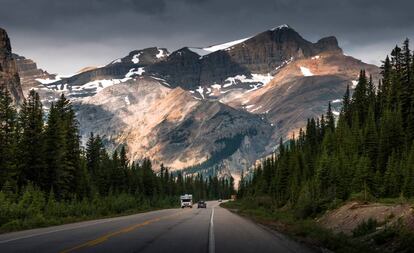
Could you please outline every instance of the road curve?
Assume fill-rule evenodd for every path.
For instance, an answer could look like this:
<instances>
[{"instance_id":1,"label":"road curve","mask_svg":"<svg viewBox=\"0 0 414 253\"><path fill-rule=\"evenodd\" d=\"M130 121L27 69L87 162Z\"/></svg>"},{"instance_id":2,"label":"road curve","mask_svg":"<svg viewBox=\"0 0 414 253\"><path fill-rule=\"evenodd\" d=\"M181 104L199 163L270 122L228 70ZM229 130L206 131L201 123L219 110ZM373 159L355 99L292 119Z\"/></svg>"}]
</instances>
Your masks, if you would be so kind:
<instances>
[{"instance_id":1,"label":"road curve","mask_svg":"<svg viewBox=\"0 0 414 253\"><path fill-rule=\"evenodd\" d=\"M157 252L183 252L222 253L235 252L239 253L248 252L262 253L271 252L312 252L310 249L293 241L278 233L261 227L252 222L232 213L225 209L218 206L218 201L208 201L206 209L168 209L121 217L82 222L45 228L22 231L0 235L0 252L40 252L44 253L53 252L67 253L72 252L146 252L150 253Z\"/></svg>"}]
</instances>

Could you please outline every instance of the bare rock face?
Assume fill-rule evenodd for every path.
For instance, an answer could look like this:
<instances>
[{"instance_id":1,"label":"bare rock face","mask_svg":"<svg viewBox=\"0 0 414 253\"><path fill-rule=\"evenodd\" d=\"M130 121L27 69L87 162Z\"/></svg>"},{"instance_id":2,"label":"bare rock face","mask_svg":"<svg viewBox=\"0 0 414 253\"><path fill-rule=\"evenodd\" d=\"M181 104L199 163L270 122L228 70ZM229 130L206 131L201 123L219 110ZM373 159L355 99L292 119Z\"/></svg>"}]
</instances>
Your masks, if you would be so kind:
<instances>
[{"instance_id":1,"label":"bare rock face","mask_svg":"<svg viewBox=\"0 0 414 253\"><path fill-rule=\"evenodd\" d=\"M183 48L174 52L167 58L165 60L149 66L145 68L147 72L156 76L164 78L170 84L174 87L181 87L185 89L191 89L195 87L194 85L198 84L201 72L202 67L200 62L199 55L193 52L187 48Z\"/></svg>"},{"instance_id":2,"label":"bare rock face","mask_svg":"<svg viewBox=\"0 0 414 253\"><path fill-rule=\"evenodd\" d=\"M261 33L225 51L231 56L232 61L246 68L252 73L267 73L271 72L276 68L280 66L286 61L292 59L299 59L309 57L325 51L342 51L339 47L335 37L324 38L316 43L311 43L303 38L294 30L288 26L282 26Z\"/></svg>"},{"instance_id":3,"label":"bare rock face","mask_svg":"<svg viewBox=\"0 0 414 253\"><path fill-rule=\"evenodd\" d=\"M5 87L11 95L13 99L16 104L21 104L24 98L20 82L17 67L15 62L13 58L11 46L9 38L5 30L0 27L0 87L3 88Z\"/></svg>"},{"instance_id":4,"label":"bare rock face","mask_svg":"<svg viewBox=\"0 0 414 253\"><path fill-rule=\"evenodd\" d=\"M38 86L41 83L36 79L42 79L46 80L48 79L52 80L56 78L56 75L47 73L48 72L37 67L37 63L32 60L24 57L17 54L13 54L13 57L16 63L17 69L20 77L20 81L24 94L27 95L29 90L34 87Z\"/></svg>"},{"instance_id":5,"label":"bare rock face","mask_svg":"<svg viewBox=\"0 0 414 253\"><path fill-rule=\"evenodd\" d=\"M248 153L251 155L245 157L242 163L233 164L232 171L239 171L249 165L259 156L264 155L265 147L269 141L268 136L272 134L270 124L259 116L235 109L216 101L198 100L192 97L190 93L180 88L171 89L164 86L158 80L146 77L139 77L123 83L108 87L92 97L83 99L80 103L75 103L75 107L78 112L77 116L82 128L82 136L87 137L90 131L103 136L108 147L113 150L126 143L129 154L129 158L134 161L138 161L146 157L151 157L158 166L161 162L173 170L191 167L195 170L209 169L238 152L244 154Z\"/></svg>"}]
</instances>

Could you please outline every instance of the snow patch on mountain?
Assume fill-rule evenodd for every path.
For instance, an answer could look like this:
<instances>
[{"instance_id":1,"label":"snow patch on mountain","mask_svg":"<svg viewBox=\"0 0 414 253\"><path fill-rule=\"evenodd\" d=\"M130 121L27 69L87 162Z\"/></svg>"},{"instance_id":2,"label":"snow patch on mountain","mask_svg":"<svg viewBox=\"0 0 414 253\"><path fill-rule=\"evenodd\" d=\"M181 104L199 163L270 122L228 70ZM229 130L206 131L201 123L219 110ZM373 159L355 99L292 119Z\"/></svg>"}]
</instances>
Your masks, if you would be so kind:
<instances>
[{"instance_id":1,"label":"snow patch on mountain","mask_svg":"<svg viewBox=\"0 0 414 253\"><path fill-rule=\"evenodd\" d=\"M204 88L200 86L195 90L200 94L200 95L204 100Z\"/></svg>"},{"instance_id":2,"label":"snow patch on mountain","mask_svg":"<svg viewBox=\"0 0 414 253\"><path fill-rule=\"evenodd\" d=\"M59 93L68 91L69 90L68 88L68 84L66 83L64 84L59 84L53 85L51 86L54 91L58 91ZM37 90L39 89L35 88L33 89Z\"/></svg>"},{"instance_id":3,"label":"snow patch on mountain","mask_svg":"<svg viewBox=\"0 0 414 253\"><path fill-rule=\"evenodd\" d=\"M55 79L50 79L48 78L44 79L40 78L34 79L37 81L42 84L46 85L51 84L55 82L61 81L62 79L71 77L72 75L73 77L73 74L67 75L63 75L59 74L55 76Z\"/></svg>"},{"instance_id":4,"label":"snow patch on mountain","mask_svg":"<svg viewBox=\"0 0 414 253\"><path fill-rule=\"evenodd\" d=\"M221 89L222 86L219 84L214 84L210 86L212 87L210 88L215 89Z\"/></svg>"},{"instance_id":5,"label":"snow patch on mountain","mask_svg":"<svg viewBox=\"0 0 414 253\"><path fill-rule=\"evenodd\" d=\"M284 28L290 28L290 26L286 24L285 24L278 26L271 29L269 30L273 31L278 30Z\"/></svg>"},{"instance_id":6,"label":"snow patch on mountain","mask_svg":"<svg viewBox=\"0 0 414 253\"><path fill-rule=\"evenodd\" d=\"M304 77L305 76L313 76L313 73L309 70L311 69L301 66L300 65L300 69Z\"/></svg>"},{"instance_id":7,"label":"snow patch on mountain","mask_svg":"<svg viewBox=\"0 0 414 253\"><path fill-rule=\"evenodd\" d=\"M96 80L86 83L82 85L68 85L67 83L47 84L41 84L37 87L32 88L35 90L40 90L48 92L48 96L44 102L48 102L50 103L54 101L59 98L60 94L64 93L68 97L72 99L73 101L80 100L83 98L96 95L98 93L102 90L113 85L114 85L126 82L132 79L131 77L126 77L121 79L106 79Z\"/></svg>"},{"instance_id":8,"label":"snow patch on mountain","mask_svg":"<svg viewBox=\"0 0 414 253\"><path fill-rule=\"evenodd\" d=\"M44 79L40 78L34 79L37 81L42 84L46 84L45 85L53 83L62 80L58 77L54 78L56 79L50 79L48 78Z\"/></svg>"},{"instance_id":9,"label":"snow patch on mountain","mask_svg":"<svg viewBox=\"0 0 414 253\"><path fill-rule=\"evenodd\" d=\"M134 75L139 75L141 76L145 71L146 70L142 67L139 67L139 69L138 67L136 71L135 68L131 68L127 74L124 76L127 78L129 78L133 76Z\"/></svg>"},{"instance_id":10,"label":"snow patch on mountain","mask_svg":"<svg viewBox=\"0 0 414 253\"><path fill-rule=\"evenodd\" d=\"M250 78L245 75L237 75L233 77L230 77L226 78L226 79L223 86L225 88L231 86L235 84L242 83L261 83L262 85L263 86L270 82L272 80L273 76L269 74L265 75L259 74L251 74L251 76Z\"/></svg>"},{"instance_id":11,"label":"snow patch on mountain","mask_svg":"<svg viewBox=\"0 0 414 253\"><path fill-rule=\"evenodd\" d=\"M247 37L249 38L238 39L240 40L231 41L226 43L215 45L209 47L201 48L204 50L209 52L213 52L226 49L233 46L241 43L251 38L252 37Z\"/></svg>"},{"instance_id":12,"label":"snow patch on mountain","mask_svg":"<svg viewBox=\"0 0 414 253\"><path fill-rule=\"evenodd\" d=\"M131 60L134 64L138 64L140 60L139 59L139 58L141 54L141 52L139 53L134 55Z\"/></svg>"},{"instance_id":13,"label":"snow patch on mountain","mask_svg":"<svg viewBox=\"0 0 414 253\"><path fill-rule=\"evenodd\" d=\"M159 52L156 56L156 58L160 59L165 57L166 55L167 57L166 51L165 53L163 49L158 49L158 53Z\"/></svg>"},{"instance_id":14,"label":"snow patch on mountain","mask_svg":"<svg viewBox=\"0 0 414 253\"><path fill-rule=\"evenodd\" d=\"M119 58L115 60L113 60L110 64L122 63L121 62L123 61L121 60L123 59Z\"/></svg>"},{"instance_id":15,"label":"snow patch on mountain","mask_svg":"<svg viewBox=\"0 0 414 253\"><path fill-rule=\"evenodd\" d=\"M291 57L291 58L282 62L282 64L276 67L273 72L277 72L277 71L290 63L294 60L294 57Z\"/></svg>"},{"instance_id":16,"label":"snow patch on mountain","mask_svg":"<svg viewBox=\"0 0 414 253\"><path fill-rule=\"evenodd\" d=\"M199 57L200 59L204 57L202 56L209 54L210 52L203 49L204 48L196 47L188 47L189 50L199 55L201 57Z\"/></svg>"},{"instance_id":17,"label":"snow patch on mountain","mask_svg":"<svg viewBox=\"0 0 414 253\"><path fill-rule=\"evenodd\" d=\"M265 75L259 74L252 74L252 78L250 79L246 79L246 82L250 81L248 80L253 80L254 83L256 81L262 83L263 85L264 86L270 82L273 78L273 76L269 74Z\"/></svg>"},{"instance_id":18,"label":"snow patch on mountain","mask_svg":"<svg viewBox=\"0 0 414 253\"><path fill-rule=\"evenodd\" d=\"M98 93L102 90L113 85L122 83L127 81L131 79L130 77L125 77L127 78L119 79L105 79L92 81L87 83L83 85L83 89L95 89L96 91L96 93Z\"/></svg>"},{"instance_id":19,"label":"snow patch on mountain","mask_svg":"<svg viewBox=\"0 0 414 253\"><path fill-rule=\"evenodd\" d=\"M166 80L165 79L153 76L149 76L153 79L159 81L163 84L170 87L170 84L166 82Z\"/></svg>"},{"instance_id":20,"label":"snow patch on mountain","mask_svg":"<svg viewBox=\"0 0 414 253\"><path fill-rule=\"evenodd\" d=\"M227 77L222 84L216 84L218 83L213 84L208 87L204 87L200 86L196 89L192 93L198 92L203 99L205 98L205 95L214 96L213 90L219 90L221 95L240 88L245 90L241 92L249 92L260 88L266 85L272 80L274 76L269 73L267 74L250 74L250 78L249 76L243 74L229 77Z\"/></svg>"},{"instance_id":21,"label":"snow patch on mountain","mask_svg":"<svg viewBox=\"0 0 414 253\"><path fill-rule=\"evenodd\" d=\"M124 100L127 105L130 105L131 104L128 96L125 96Z\"/></svg>"}]
</instances>

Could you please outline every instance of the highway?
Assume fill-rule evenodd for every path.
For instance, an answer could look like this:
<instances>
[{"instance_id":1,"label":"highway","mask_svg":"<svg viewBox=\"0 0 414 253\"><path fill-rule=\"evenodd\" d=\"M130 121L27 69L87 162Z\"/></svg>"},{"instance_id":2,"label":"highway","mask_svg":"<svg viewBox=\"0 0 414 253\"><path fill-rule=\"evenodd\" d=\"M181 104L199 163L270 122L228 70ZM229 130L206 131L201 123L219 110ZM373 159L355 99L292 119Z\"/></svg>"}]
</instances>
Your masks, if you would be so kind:
<instances>
[{"instance_id":1,"label":"highway","mask_svg":"<svg viewBox=\"0 0 414 253\"><path fill-rule=\"evenodd\" d=\"M203 253L226 252L235 252L239 253L248 252L260 253L273 252L314 252L305 246L295 242L277 232L266 229L219 206L217 201L208 201L206 209L197 209L195 204L194 208L180 209L167 209L114 218L96 220L10 233L0 235L0 253L13 252L59 252L63 253L76 252L114 252L118 253L127 252L199 252Z\"/></svg>"}]
</instances>

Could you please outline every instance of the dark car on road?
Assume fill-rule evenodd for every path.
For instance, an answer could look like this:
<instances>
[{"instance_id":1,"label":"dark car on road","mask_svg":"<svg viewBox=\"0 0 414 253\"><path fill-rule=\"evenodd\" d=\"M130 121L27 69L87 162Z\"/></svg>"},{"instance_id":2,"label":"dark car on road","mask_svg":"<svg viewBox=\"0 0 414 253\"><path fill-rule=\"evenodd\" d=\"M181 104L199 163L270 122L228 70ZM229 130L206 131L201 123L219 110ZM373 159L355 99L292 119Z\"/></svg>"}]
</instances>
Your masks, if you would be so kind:
<instances>
[{"instance_id":1,"label":"dark car on road","mask_svg":"<svg viewBox=\"0 0 414 253\"><path fill-rule=\"evenodd\" d=\"M206 202L201 200L201 201L198 202L197 208L206 208L207 206Z\"/></svg>"}]
</instances>

